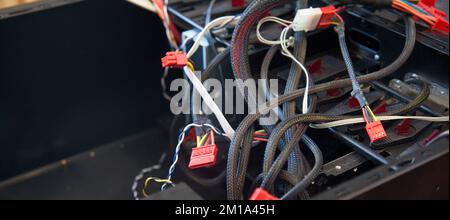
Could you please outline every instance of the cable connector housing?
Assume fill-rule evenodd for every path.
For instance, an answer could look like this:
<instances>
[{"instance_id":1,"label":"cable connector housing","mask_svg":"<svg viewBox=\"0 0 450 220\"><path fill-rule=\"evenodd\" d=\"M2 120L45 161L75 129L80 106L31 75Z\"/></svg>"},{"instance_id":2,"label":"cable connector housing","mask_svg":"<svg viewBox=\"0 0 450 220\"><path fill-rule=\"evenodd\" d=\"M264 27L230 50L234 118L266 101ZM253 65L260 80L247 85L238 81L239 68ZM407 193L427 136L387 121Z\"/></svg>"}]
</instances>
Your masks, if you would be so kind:
<instances>
[{"instance_id":1,"label":"cable connector housing","mask_svg":"<svg viewBox=\"0 0 450 220\"><path fill-rule=\"evenodd\" d=\"M265 201L276 200L280 200L277 197L272 195L264 189L262 188L257 188L253 193L251 197L250 196L250 200L257 201Z\"/></svg>"},{"instance_id":2,"label":"cable connector housing","mask_svg":"<svg viewBox=\"0 0 450 220\"><path fill-rule=\"evenodd\" d=\"M329 26L331 21L334 17L337 9L333 6L326 6L328 7L316 8L312 8L302 9L298 10L294 19L293 24L293 30L296 31L306 31L306 32L315 30L319 28L324 28Z\"/></svg>"},{"instance_id":3,"label":"cable connector housing","mask_svg":"<svg viewBox=\"0 0 450 220\"><path fill-rule=\"evenodd\" d=\"M387 136L387 134L381 122L382 121L373 121L375 122L367 123L366 126L366 130L369 137L371 141L371 143L373 143L386 138Z\"/></svg>"},{"instance_id":4,"label":"cable connector housing","mask_svg":"<svg viewBox=\"0 0 450 220\"><path fill-rule=\"evenodd\" d=\"M449 16L443 11L439 10L435 7L436 5L436 0L422 0L416 5L419 7L423 9L432 15L436 18L436 22L431 28L431 30L439 32L448 35L449 33L449 22L445 19Z\"/></svg>"},{"instance_id":5,"label":"cable connector housing","mask_svg":"<svg viewBox=\"0 0 450 220\"><path fill-rule=\"evenodd\" d=\"M217 146L214 144L210 145L208 145L192 149L191 160L190 158L189 168L191 169L195 169L205 167L214 166L216 163L216 161L218 150Z\"/></svg>"},{"instance_id":6,"label":"cable connector housing","mask_svg":"<svg viewBox=\"0 0 450 220\"><path fill-rule=\"evenodd\" d=\"M317 26L317 28L325 28L329 26L335 16L336 12L336 10L335 6L326 6L328 7L324 7L320 8L322 13L321 19L320 20Z\"/></svg>"},{"instance_id":7,"label":"cable connector housing","mask_svg":"<svg viewBox=\"0 0 450 220\"><path fill-rule=\"evenodd\" d=\"M184 53L180 51L170 51L172 52L167 52L165 57L162 58L162 65L165 69L167 67L176 68L182 68L188 65L188 59L185 53Z\"/></svg>"}]
</instances>

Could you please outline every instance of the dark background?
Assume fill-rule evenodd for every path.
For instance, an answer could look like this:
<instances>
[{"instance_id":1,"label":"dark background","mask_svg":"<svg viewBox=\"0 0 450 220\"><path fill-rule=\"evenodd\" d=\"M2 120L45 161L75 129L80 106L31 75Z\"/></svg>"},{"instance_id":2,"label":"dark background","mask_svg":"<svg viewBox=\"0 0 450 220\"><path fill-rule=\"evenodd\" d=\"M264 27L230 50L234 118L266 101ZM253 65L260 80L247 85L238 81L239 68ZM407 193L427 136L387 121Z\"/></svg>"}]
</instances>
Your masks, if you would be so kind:
<instances>
[{"instance_id":1,"label":"dark background","mask_svg":"<svg viewBox=\"0 0 450 220\"><path fill-rule=\"evenodd\" d=\"M159 81L162 72L159 61L167 45L159 18L153 14L121 0L90 0L75 4L0 21L0 180L16 175L92 148L157 126L158 115L168 111L168 103L162 99Z\"/></svg>"}]
</instances>

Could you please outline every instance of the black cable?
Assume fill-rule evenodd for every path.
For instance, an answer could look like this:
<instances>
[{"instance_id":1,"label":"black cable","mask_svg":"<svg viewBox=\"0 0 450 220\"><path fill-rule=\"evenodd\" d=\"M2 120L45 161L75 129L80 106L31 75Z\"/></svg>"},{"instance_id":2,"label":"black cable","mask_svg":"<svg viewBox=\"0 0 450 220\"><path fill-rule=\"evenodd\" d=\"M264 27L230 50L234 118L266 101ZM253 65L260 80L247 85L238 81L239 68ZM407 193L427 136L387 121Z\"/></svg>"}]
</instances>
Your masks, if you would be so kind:
<instances>
[{"instance_id":1,"label":"black cable","mask_svg":"<svg viewBox=\"0 0 450 220\"><path fill-rule=\"evenodd\" d=\"M339 43L344 61L345 64L347 68L348 74L352 83L353 90L351 94L356 100L357 98L359 105L360 103L361 108L363 108L368 105L368 103L365 97L357 78L353 65L348 48L346 43L345 30L344 24L339 24L335 29L338 34Z\"/></svg>"},{"instance_id":2,"label":"black cable","mask_svg":"<svg viewBox=\"0 0 450 220\"><path fill-rule=\"evenodd\" d=\"M251 77L250 67L248 60L248 40L250 33L250 28L269 10L281 4L285 3L285 1L264 0L255 0L247 8L237 26L233 35L233 42L231 52L233 71L237 79L246 79ZM239 157L239 153L238 149L248 147L243 145L242 141L248 129L262 114L256 114L247 116L238 128L237 132L230 145L227 167L227 190L229 199L238 199L235 193L237 164L236 163ZM415 26L415 22L409 17L405 17L406 28L406 39L405 46L400 56L390 65L380 70L357 78L358 82L365 83L377 80L385 77L393 73L405 63L411 55L414 48L416 35ZM350 79L343 79L317 85L310 89L310 94L314 94L320 92L330 89L342 88L353 85ZM267 108L260 112L264 113L280 104L290 101L302 96L304 93L304 89L300 89L288 94L280 96L277 103L266 103Z\"/></svg>"},{"instance_id":3,"label":"black cable","mask_svg":"<svg viewBox=\"0 0 450 220\"><path fill-rule=\"evenodd\" d=\"M239 152L238 150L242 147L249 147L247 146L242 146L242 139L248 129L261 115L260 113L266 113L270 110L285 102L293 100L304 95L304 89L300 89L291 93L279 96L277 101L265 103L260 106L268 106L261 109L259 113L255 114L249 115L243 120L236 131L236 135L231 142L228 156L227 169L227 191L230 199L234 199L230 192L234 192L235 176L237 166L236 164ZM404 49L398 58L392 63L384 68L369 74L361 76L357 78L360 83L367 83L381 79L393 73L401 67L408 59L414 50L416 36L415 21L410 17L404 17L405 24L406 39ZM351 80L347 79L343 79L317 85L310 88L310 94L314 94L331 89L343 88L346 87L351 86ZM248 60L248 57L241 57L236 55L241 48L231 48L232 60L234 55L235 63L237 59ZM236 76L238 76L238 71L241 71L240 66L234 64L233 69ZM233 49L235 53L233 56Z\"/></svg>"},{"instance_id":4,"label":"black cable","mask_svg":"<svg viewBox=\"0 0 450 220\"><path fill-rule=\"evenodd\" d=\"M313 168L310 173L309 173L297 184L286 194L280 199L282 200L295 199L297 195L306 189L316 177L320 174L321 168L323 164L323 158L322 153L316 143L306 135L304 135L302 140L303 140L305 144L306 144L313 154L315 159L315 164Z\"/></svg>"},{"instance_id":5,"label":"black cable","mask_svg":"<svg viewBox=\"0 0 450 220\"><path fill-rule=\"evenodd\" d=\"M284 132L294 125L299 124L305 124L315 122L320 122L341 120L345 119L356 118L353 116L334 116L319 114L306 114L294 116L280 123L275 129L272 133L269 139L269 143L278 143L283 136ZM398 115L405 114L415 109L423 103L428 97L430 93L429 87L425 85L422 90L420 94L410 103L400 109L385 113L380 116L388 115ZM229 150L229 156L234 154L230 152L235 150L236 142L236 137L241 132L245 133L246 128L242 125L247 125L251 124L259 118L258 114L247 116L241 124L236 131L236 135L231 142ZM286 161L289 154L292 149L292 141L282 152L278 164L282 164L275 168L279 169ZM277 148L276 144L267 145L272 147L271 151L274 156ZM248 146L240 145L244 148Z\"/></svg>"},{"instance_id":6,"label":"black cable","mask_svg":"<svg viewBox=\"0 0 450 220\"><path fill-rule=\"evenodd\" d=\"M296 63L292 61L290 70L289 74L285 88L284 95L298 89L300 81L302 74L302 70ZM293 55L302 63L306 62L305 61L307 45L307 38L305 32L294 32L295 39L294 50ZM288 171L292 173L297 176L301 176L304 170L302 170L301 162L304 158L301 153L299 145L297 144L292 152L288 161ZM294 101L288 102L283 105L283 115L287 118L295 114L296 110L296 104L295 99ZM308 6L308 0L304 0L302 1L297 1L296 10L302 9ZM286 132L285 137L285 142L288 143L292 138L292 136L296 129L291 129Z\"/></svg>"},{"instance_id":7,"label":"black cable","mask_svg":"<svg viewBox=\"0 0 450 220\"><path fill-rule=\"evenodd\" d=\"M326 121L327 120L333 121L338 118L355 118L355 116L331 116L315 114L311 114L309 115L300 115L294 116L282 122L274 129L272 134L269 139L266 150L265 160L270 160L275 157L277 147L277 143L282 139L283 133L291 127L298 124L303 125L307 122L310 122L314 120L320 121L322 120ZM384 116L401 115L406 114L413 110L418 108L421 104L427 100L430 94L429 86L425 84L420 94L410 103L399 109L385 113L379 115ZM282 151L279 157L281 161L276 164L272 165L273 172L264 177L267 178L266 183L267 187L270 187L276 177L277 173L282 167L286 161L286 156L289 152L282 152L292 150L291 142L286 149Z\"/></svg>"}]
</instances>

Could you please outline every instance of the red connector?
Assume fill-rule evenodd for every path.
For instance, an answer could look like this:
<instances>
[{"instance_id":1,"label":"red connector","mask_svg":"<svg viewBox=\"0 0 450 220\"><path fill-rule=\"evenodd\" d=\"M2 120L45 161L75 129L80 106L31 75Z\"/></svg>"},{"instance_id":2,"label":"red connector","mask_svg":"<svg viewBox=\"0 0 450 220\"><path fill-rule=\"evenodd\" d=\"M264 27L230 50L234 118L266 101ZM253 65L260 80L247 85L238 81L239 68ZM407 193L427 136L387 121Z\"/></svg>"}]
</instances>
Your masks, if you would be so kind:
<instances>
[{"instance_id":1,"label":"red connector","mask_svg":"<svg viewBox=\"0 0 450 220\"><path fill-rule=\"evenodd\" d=\"M325 28L329 26L336 14L336 10L335 6L326 6L328 7L324 7L320 8L322 12L322 15L317 27L318 29L321 28Z\"/></svg>"},{"instance_id":2,"label":"red connector","mask_svg":"<svg viewBox=\"0 0 450 220\"><path fill-rule=\"evenodd\" d=\"M167 67L178 68L182 68L188 65L188 59L185 53L184 53L180 51L176 51L174 52L167 52L165 57L163 58L162 59L162 65L165 69Z\"/></svg>"},{"instance_id":3,"label":"red connector","mask_svg":"<svg viewBox=\"0 0 450 220\"><path fill-rule=\"evenodd\" d=\"M381 122L382 121L374 121L374 122L366 124L366 130L369 137L371 141L371 143L373 143L386 138L387 136L387 134Z\"/></svg>"},{"instance_id":4,"label":"red connector","mask_svg":"<svg viewBox=\"0 0 450 220\"><path fill-rule=\"evenodd\" d=\"M445 34L449 35L449 22L445 19L449 16L446 13L440 10L436 9L435 4L436 6L436 0L422 0L416 5L418 6L426 11L436 18L436 22L435 23L431 28L431 30L439 32Z\"/></svg>"},{"instance_id":5,"label":"red connector","mask_svg":"<svg viewBox=\"0 0 450 220\"><path fill-rule=\"evenodd\" d=\"M195 169L205 167L214 166L216 163L216 159L218 151L217 145L213 144L196 148L193 148L189 165L190 170L191 169Z\"/></svg>"},{"instance_id":6,"label":"red connector","mask_svg":"<svg viewBox=\"0 0 450 220\"><path fill-rule=\"evenodd\" d=\"M302 9L298 10L294 19L293 24L293 30L296 31L306 31L306 32L315 30L319 28L323 28L327 27L331 25L334 17L339 15L335 14L339 11L333 6L326 6L328 7L316 8L310 8Z\"/></svg>"},{"instance_id":7,"label":"red connector","mask_svg":"<svg viewBox=\"0 0 450 220\"><path fill-rule=\"evenodd\" d=\"M262 188L257 188L254 192L250 198L250 200L257 201L265 201L274 200L278 200L280 199L272 195L264 189Z\"/></svg>"}]
</instances>

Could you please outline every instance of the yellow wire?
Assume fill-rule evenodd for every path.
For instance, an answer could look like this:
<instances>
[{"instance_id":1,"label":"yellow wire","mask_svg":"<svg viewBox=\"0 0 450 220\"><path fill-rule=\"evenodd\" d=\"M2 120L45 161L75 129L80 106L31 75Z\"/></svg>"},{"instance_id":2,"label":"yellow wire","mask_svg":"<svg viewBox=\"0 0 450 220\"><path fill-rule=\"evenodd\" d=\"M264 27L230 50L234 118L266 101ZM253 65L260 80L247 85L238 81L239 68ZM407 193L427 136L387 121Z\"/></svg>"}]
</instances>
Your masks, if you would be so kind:
<instances>
[{"instance_id":1,"label":"yellow wire","mask_svg":"<svg viewBox=\"0 0 450 220\"><path fill-rule=\"evenodd\" d=\"M200 143L200 138L201 140L200 136L197 136L196 139L197 144L197 148L201 146Z\"/></svg>"},{"instance_id":2,"label":"yellow wire","mask_svg":"<svg viewBox=\"0 0 450 220\"><path fill-rule=\"evenodd\" d=\"M154 181L158 183L166 183L171 185L174 186L175 184L171 181L167 179L161 179L153 177L148 177L150 178L147 178L144 184L144 187L142 191L144 196L147 198L149 197L149 196L146 191L146 189L148 186L150 182L150 181Z\"/></svg>"},{"instance_id":3,"label":"yellow wire","mask_svg":"<svg viewBox=\"0 0 450 220\"><path fill-rule=\"evenodd\" d=\"M193 64L190 62L188 62L188 65L187 63L188 67L192 70L191 71L195 72L195 68Z\"/></svg>"},{"instance_id":4,"label":"yellow wire","mask_svg":"<svg viewBox=\"0 0 450 220\"><path fill-rule=\"evenodd\" d=\"M203 145L206 140L208 136L208 133L206 134L201 138L200 143L198 147L203 146Z\"/></svg>"},{"instance_id":5,"label":"yellow wire","mask_svg":"<svg viewBox=\"0 0 450 220\"><path fill-rule=\"evenodd\" d=\"M377 121L378 121L377 117L376 116L373 112L369 106L367 106L367 108L369 112L376 122Z\"/></svg>"},{"instance_id":6,"label":"yellow wire","mask_svg":"<svg viewBox=\"0 0 450 220\"><path fill-rule=\"evenodd\" d=\"M336 26L339 26L341 24L337 22L330 22L330 24L332 24Z\"/></svg>"}]
</instances>

